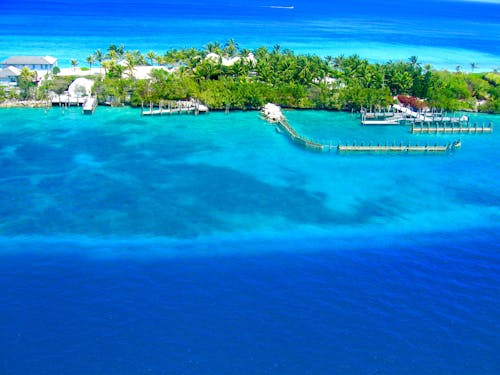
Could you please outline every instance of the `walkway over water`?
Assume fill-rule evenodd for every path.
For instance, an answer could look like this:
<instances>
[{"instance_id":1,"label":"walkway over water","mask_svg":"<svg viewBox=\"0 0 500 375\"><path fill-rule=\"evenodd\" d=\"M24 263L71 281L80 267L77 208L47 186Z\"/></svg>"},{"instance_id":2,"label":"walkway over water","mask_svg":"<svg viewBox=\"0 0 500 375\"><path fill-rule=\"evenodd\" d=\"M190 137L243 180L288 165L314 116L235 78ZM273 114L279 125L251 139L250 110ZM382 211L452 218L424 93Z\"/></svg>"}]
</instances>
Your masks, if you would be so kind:
<instances>
[{"instance_id":1,"label":"walkway over water","mask_svg":"<svg viewBox=\"0 0 500 375\"><path fill-rule=\"evenodd\" d=\"M322 144L299 134L289 123L281 111L281 108L273 104L269 103L262 109L262 113L265 119L272 123L275 123L278 131L284 130L293 142L300 146L310 150L319 152L336 150L338 152L432 152L445 152L460 148L461 144L460 140L448 144L440 145L417 145L405 144L379 145L366 145L362 144L358 145L354 144L350 145L347 144L334 146L331 141L330 144Z\"/></svg>"},{"instance_id":2,"label":"walkway over water","mask_svg":"<svg viewBox=\"0 0 500 375\"><path fill-rule=\"evenodd\" d=\"M320 152L324 150L324 145L319 143L299 134L288 122L282 112L280 107L271 103L267 103L263 108L261 112L266 120L272 123L277 124L277 130L283 129L293 142L307 149Z\"/></svg>"},{"instance_id":3,"label":"walkway over water","mask_svg":"<svg viewBox=\"0 0 500 375\"><path fill-rule=\"evenodd\" d=\"M476 122L473 126L469 123L465 124L460 123L456 126L452 123L419 123L412 123L411 132L414 133L480 133L493 133L493 126L491 122L487 125L483 124L479 125Z\"/></svg>"},{"instance_id":4,"label":"walkway over water","mask_svg":"<svg viewBox=\"0 0 500 375\"><path fill-rule=\"evenodd\" d=\"M461 146L461 141L456 141L450 144L440 145L427 145L423 146L415 145L402 145L404 144L396 145L337 145L337 152L346 151L369 152L444 152L460 148Z\"/></svg>"},{"instance_id":5,"label":"walkway over water","mask_svg":"<svg viewBox=\"0 0 500 375\"><path fill-rule=\"evenodd\" d=\"M85 114L93 114L97 106L97 99L93 97L88 97L84 104L83 103L82 113Z\"/></svg>"}]
</instances>

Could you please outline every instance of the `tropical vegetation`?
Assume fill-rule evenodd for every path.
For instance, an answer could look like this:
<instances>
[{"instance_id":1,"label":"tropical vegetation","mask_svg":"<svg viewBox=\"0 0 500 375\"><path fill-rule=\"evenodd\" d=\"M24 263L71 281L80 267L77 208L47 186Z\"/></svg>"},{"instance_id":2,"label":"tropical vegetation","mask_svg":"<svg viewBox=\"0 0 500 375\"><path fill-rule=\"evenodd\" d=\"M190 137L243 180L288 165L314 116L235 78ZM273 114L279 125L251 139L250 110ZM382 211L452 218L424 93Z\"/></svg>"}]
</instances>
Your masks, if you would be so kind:
<instances>
[{"instance_id":1,"label":"tropical vegetation","mask_svg":"<svg viewBox=\"0 0 500 375\"><path fill-rule=\"evenodd\" d=\"M385 106L392 103L398 94L422 99L423 105L450 110L477 110L500 113L500 74L493 72L486 73L476 72L477 64L471 63L471 72L464 72L461 67L454 72L434 70L430 65L422 65L414 55L406 61L389 61L385 63L372 63L356 55L323 58L313 55L301 55L277 45L270 49L263 47L253 50L243 49L232 39L223 44L216 42L207 44L203 49L188 48L167 50L163 55L150 51L143 55L140 51L129 51L122 45L110 45L105 52L98 49L85 59L89 67L98 66L100 74L95 75L96 84L93 90L100 101L116 105L129 104L134 106L158 104L166 101L193 98L199 99L213 109L257 109L267 102L273 102L286 107L343 110L358 110L362 107ZM54 77L42 90L60 92L70 80ZM154 66L148 79L135 79L133 70L140 65ZM76 74L77 60L72 58L71 63ZM22 88L22 96L26 96L30 90Z\"/></svg>"}]
</instances>

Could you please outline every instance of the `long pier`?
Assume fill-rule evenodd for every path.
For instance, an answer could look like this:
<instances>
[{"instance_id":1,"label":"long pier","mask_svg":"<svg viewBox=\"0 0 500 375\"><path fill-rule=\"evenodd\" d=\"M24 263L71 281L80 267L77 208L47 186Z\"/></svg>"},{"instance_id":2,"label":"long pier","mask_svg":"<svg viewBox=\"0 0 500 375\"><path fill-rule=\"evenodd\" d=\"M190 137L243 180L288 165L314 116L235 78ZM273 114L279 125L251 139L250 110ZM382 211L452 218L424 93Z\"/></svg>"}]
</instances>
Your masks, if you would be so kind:
<instances>
[{"instance_id":1,"label":"long pier","mask_svg":"<svg viewBox=\"0 0 500 375\"><path fill-rule=\"evenodd\" d=\"M451 151L461 147L461 140L442 145L417 145L405 144L379 145L366 145L362 144L358 145L339 144L336 146L330 143L329 145L322 144L301 135L290 125L281 111L280 107L269 102L262 110L263 117L271 123L276 124L277 130L281 133L283 130L293 142L304 148L314 151L321 152L326 150L329 151L335 150L339 153L344 152L400 152L441 153Z\"/></svg>"},{"instance_id":2,"label":"long pier","mask_svg":"<svg viewBox=\"0 0 500 375\"><path fill-rule=\"evenodd\" d=\"M403 144L397 145L337 145L337 152L434 152L445 152L457 149L461 147L461 141L456 141L450 144L440 145L423 145L425 146L417 145L401 145Z\"/></svg>"},{"instance_id":3,"label":"long pier","mask_svg":"<svg viewBox=\"0 0 500 375\"><path fill-rule=\"evenodd\" d=\"M414 133L428 133L469 133L493 133L493 127L492 123L479 125L476 123L472 126L469 122L465 125L459 123L457 127L452 123L449 124L445 123L439 124L441 123L428 123L426 124L422 123L418 124L416 123L412 123L411 132Z\"/></svg>"},{"instance_id":4,"label":"long pier","mask_svg":"<svg viewBox=\"0 0 500 375\"><path fill-rule=\"evenodd\" d=\"M285 118L283 118L277 122L278 126L285 130L285 131L289 136L293 142L307 149L314 151L322 152L325 146L312 140L301 135L297 133L293 127L289 124Z\"/></svg>"},{"instance_id":5,"label":"long pier","mask_svg":"<svg viewBox=\"0 0 500 375\"><path fill-rule=\"evenodd\" d=\"M282 113L280 107L271 103L267 103L263 108L262 113L265 119L272 123L276 123L279 128L276 129L283 129L293 142L307 149L314 151L322 152L325 146L308 138L301 135L289 124L285 117Z\"/></svg>"}]
</instances>

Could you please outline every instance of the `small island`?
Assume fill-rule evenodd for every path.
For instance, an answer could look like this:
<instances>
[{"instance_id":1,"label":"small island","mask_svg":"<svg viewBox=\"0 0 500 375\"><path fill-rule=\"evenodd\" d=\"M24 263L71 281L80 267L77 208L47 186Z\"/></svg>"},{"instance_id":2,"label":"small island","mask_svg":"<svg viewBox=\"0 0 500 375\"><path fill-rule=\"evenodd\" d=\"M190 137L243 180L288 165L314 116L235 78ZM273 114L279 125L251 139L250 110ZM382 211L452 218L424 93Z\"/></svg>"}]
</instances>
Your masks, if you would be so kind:
<instances>
[{"instance_id":1,"label":"small island","mask_svg":"<svg viewBox=\"0 0 500 375\"><path fill-rule=\"evenodd\" d=\"M210 43L203 48L170 49L161 55L151 51L144 54L136 50L126 50L124 46L110 45L105 52L97 50L87 56L85 63L71 58L71 67L59 68L57 60L48 56L29 61L28 56L20 56L3 61L0 76L0 106L84 105L87 97L92 97L92 104L116 106L128 105L133 106L167 108L176 102L202 103L211 110L245 110L260 109L269 101L285 108L354 111L372 107L386 107L394 102L394 96L405 95L416 100L419 105L451 111L461 110L500 113L500 75L497 71L475 72L477 65L471 62L470 72L466 72L459 66L453 71L437 71L429 65L422 65L414 55L406 61L389 61L383 64L373 63L356 55L350 56L324 57L296 54L277 45L270 49L263 47L252 50L242 48L232 39L224 43ZM76 78L91 80L90 92L87 84L75 83Z\"/></svg>"}]
</instances>

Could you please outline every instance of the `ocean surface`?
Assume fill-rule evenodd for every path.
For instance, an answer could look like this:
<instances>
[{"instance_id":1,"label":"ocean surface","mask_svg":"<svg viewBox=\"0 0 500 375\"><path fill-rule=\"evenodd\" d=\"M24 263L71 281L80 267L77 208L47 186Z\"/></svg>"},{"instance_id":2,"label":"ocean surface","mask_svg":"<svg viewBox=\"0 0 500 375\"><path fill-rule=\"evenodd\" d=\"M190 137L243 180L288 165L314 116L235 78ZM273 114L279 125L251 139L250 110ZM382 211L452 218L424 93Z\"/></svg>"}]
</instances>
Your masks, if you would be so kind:
<instances>
[{"instance_id":1,"label":"ocean surface","mask_svg":"<svg viewBox=\"0 0 500 375\"><path fill-rule=\"evenodd\" d=\"M460 136L463 149L441 155L340 155L334 152L319 154L299 149L254 112L214 113L197 116L182 115L142 118L138 109L98 108L94 116L83 116L79 109L2 109L0 117L0 374L365 374L498 374L500 370L500 248L499 133ZM400 142L443 144L458 139L457 135L411 135L407 127L363 127L352 114L316 111L286 111L287 119L302 133L325 142ZM498 117L472 114L472 122L498 124Z\"/></svg>"},{"instance_id":2,"label":"ocean surface","mask_svg":"<svg viewBox=\"0 0 500 375\"><path fill-rule=\"evenodd\" d=\"M418 0L414 1L386 0L362 0L342 1L320 0L252 0L248 1L228 0L201 1L157 0L87 0L81 3L70 0L17 0L2 2L0 17L0 60L12 55L26 54L49 55L57 57L61 66L68 67L72 58L78 59L81 66L86 66L85 58L99 48L105 51L110 44L124 44L126 48L162 53L171 48L194 47L200 48L213 41L223 42L232 37L244 48L255 48L264 45L270 48L277 44L301 53L312 53L325 56L358 54L373 61L406 60L411 56L418 56L421 63L454 70L459 65L469 71L473 62L477 64L477 70L490 70L500 67L500 2L495 0L486 1Z\"/></svg>"}]
</instances>

